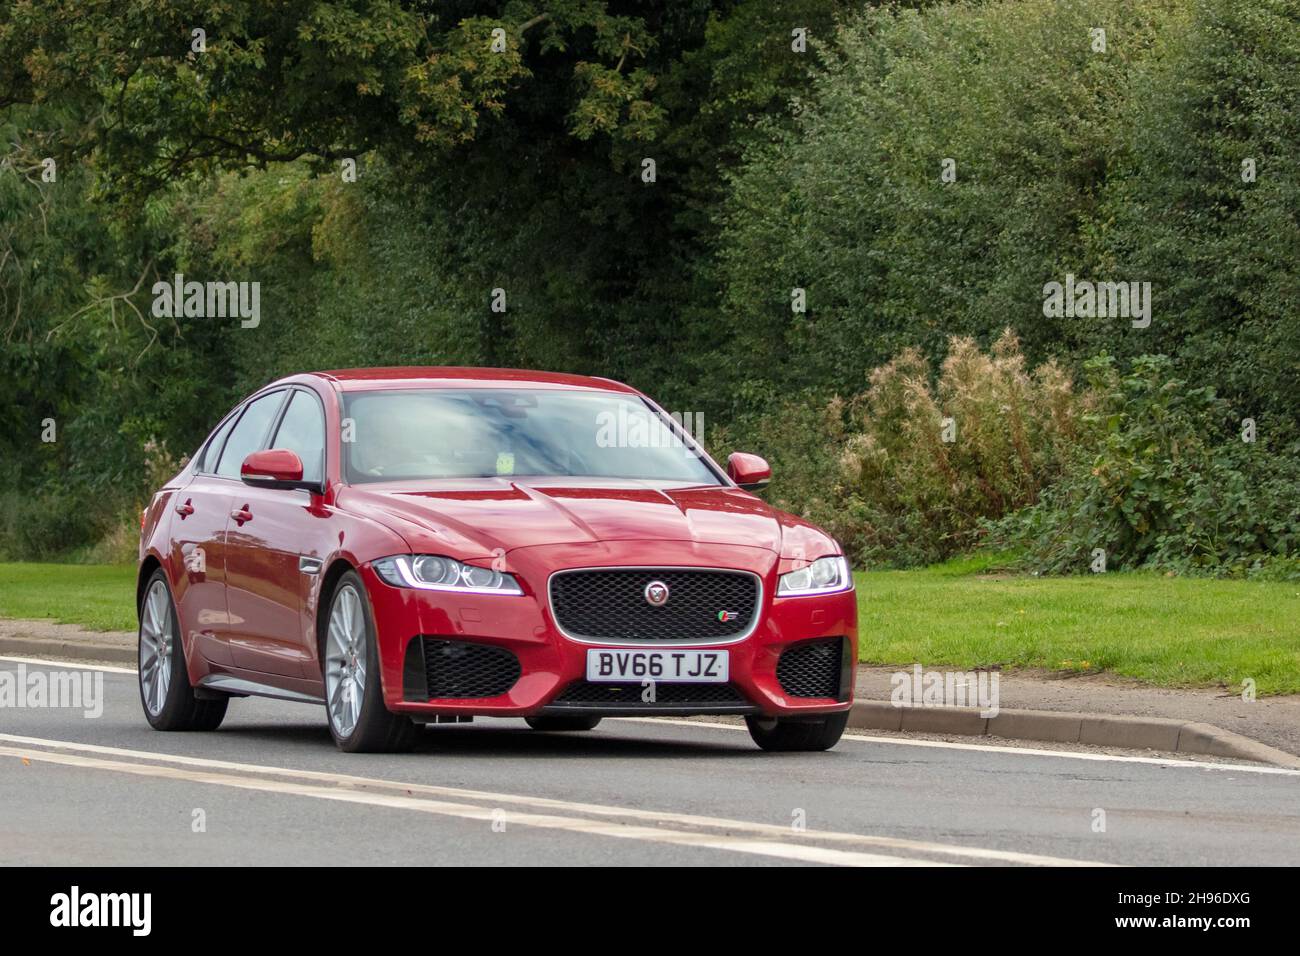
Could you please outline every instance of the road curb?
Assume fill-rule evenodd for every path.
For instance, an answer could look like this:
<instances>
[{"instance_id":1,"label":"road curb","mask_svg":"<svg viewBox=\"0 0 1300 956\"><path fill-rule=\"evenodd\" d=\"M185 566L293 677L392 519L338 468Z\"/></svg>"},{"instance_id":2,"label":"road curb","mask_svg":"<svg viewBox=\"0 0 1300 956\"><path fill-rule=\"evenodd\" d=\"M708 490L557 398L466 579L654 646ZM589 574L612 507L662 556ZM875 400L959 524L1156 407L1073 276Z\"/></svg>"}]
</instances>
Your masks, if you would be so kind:
<instances>
[{"instance_id":1,"label":"road curb","mask_svg":"<svg viewBox=\"0 0 1300 956\"><path fill-rule=\"evenodd\" d=\"M99 643L71 638L67 639L8 636L0 636L0 656L35 657L48 657L113 664L137 664L137 647L116 643Z\"/></svg>"},{"instance_id":2,"label":"road curb","mask_svg":"<svg viewBox=\"0 0 1300 956\"><path fill-rule=\"evenodd\" d=\"M848 728L1004 738L1152 750L1248 760L1293 769L1300 769L1300 757L1205 723L1169 719L1026 710L999 710L995 717L982 717L979 708L898 706L882 701L855 701L849 716Z\"/></svg>"}]
</instances>

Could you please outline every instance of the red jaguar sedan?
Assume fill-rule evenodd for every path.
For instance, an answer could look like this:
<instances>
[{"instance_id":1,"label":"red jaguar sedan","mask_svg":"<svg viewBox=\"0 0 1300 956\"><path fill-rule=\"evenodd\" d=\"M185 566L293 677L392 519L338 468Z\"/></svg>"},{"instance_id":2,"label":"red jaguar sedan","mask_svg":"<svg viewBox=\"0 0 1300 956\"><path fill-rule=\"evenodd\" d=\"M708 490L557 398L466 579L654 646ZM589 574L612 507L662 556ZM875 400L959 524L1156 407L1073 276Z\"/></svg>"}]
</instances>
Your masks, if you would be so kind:
<instances>
[{"instance_id":1,"label":"red jaguar sedan","mask_svg":"<svg viewBox=\"0 0 1300 956\"><path fill-rule=\"evenodd\" d=\"M839 741L850 709L856 658L856 602L849 564L830 535L752 495L771 475L762 458L736 452L721 469L675 419L636 389L605 379L515 370L456 368L385 368L311 373L283 378L248 397L222 420L185 468L156 493L143 516L138 580L140 693L146 718L158 730L214 730L224 718L230 699L255 695L324 705L330 732L344 751L392 750L412 745L422 724L513 716L542 731L592 730L604 716L743 714L753 739L766 750L825 750Z\"/></svg>"}]
</instances>

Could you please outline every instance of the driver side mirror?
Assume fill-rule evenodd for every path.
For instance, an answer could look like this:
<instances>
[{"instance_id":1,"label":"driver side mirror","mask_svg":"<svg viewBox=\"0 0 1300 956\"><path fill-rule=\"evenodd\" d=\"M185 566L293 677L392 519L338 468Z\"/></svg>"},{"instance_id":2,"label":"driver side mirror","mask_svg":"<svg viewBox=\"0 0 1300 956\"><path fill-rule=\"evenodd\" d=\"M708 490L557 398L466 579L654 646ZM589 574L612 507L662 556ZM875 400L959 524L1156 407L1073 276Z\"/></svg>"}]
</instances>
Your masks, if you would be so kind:
<instances>
[{"instance_id":1,"label":"driver side mirror","mask_svg":"<svg viewBox=\"0 0 1300 956\"><path fill-rule=\"evenodd\" d=\"M303 464L297 453L287 449L267 449L249 454L242 463L240 477L245 484L257 487L281 489L303 489L318 493L323 490L320 482L303 480Z\"/></svg>"},{"instance_id":2,"label":"driver side mirror","mask_svg":"<svg viewBox=\"0 0 1300 956\"><path fill-rule=\"evenodd\" d=\"M759 456L747 453L735 452L727 457L727 475L743 489L753 491L761 488L767 484L771 476L771 469L766 460Z\"/></svg>"}]
</instances>

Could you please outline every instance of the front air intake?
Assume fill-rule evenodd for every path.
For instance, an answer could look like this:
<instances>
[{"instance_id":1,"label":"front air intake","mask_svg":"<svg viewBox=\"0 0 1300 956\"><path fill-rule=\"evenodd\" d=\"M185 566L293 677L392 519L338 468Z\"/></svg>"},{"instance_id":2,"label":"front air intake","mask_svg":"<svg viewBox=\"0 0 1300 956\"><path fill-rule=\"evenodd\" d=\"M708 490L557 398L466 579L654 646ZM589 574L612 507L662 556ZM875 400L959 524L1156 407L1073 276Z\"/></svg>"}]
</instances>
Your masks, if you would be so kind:
<instances>
[{"instance_id":1,"label":"front air intake","mask_svg":"<svg viewBox=\"0 0 1300 956\"><path fill-rule=\"evenodd\" d=\"M780 686L789 696L805 698L830 698L839 700L848 699L843 679L845 675L845 639L837 637L801 642L787 647L779 657L776 672Z\"/></svg>"},{"instance_id":2,"label":"front air intake","mask_svg":"<svg viewBox=\"0 0 1300 956\"><path fill-rule=\"evenodd\" d=\"M507 648L489 644L424 636L413 639L408 646L404 672L404 699L409 700L470 699L497 697L508 692L521 676L521 667L515 654Z\"/></svg>"}]
</instances>

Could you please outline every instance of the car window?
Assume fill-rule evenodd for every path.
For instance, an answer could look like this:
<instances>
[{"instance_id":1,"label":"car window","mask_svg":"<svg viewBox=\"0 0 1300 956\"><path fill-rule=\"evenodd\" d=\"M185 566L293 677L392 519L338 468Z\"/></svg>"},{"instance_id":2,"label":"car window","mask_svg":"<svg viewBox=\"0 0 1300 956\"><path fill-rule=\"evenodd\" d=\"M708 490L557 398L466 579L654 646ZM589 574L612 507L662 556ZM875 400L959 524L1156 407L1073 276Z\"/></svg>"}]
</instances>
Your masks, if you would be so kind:
<instances>
[{"instance_id":1,"label":"car window","mask_svg":"<svg viewBox=\"0 0 1300 956\"><path fill-rule=\"evenodd\" d=\"M215 471L216 465L224 443L231 430L238 419L238 414L233 414L228 417L219 430L212 438L204 450L202 459L199 463L197 469L198 473L211 473Z\"/></svg>"},{"instance_id":2,"label":"car window","mask_svg":"<svg viewBox=\"0 0 1300 956\"><path fill-rule=\"evenodd\" d=\"M317 399L304 391L293 391L288 408L281 421L271 447L291 450L298 454L303 464L303 479L309 481L320 481L323 473L325 427L322 410Z\"/></svg>"},{"instance_id":3,"label":"car window","mask_svg":"<svg viewBox=\"0 0 1300 956\"><path fill-rule=\"evenodd\" d=\"M355 423L353 440L343 445L348 482L528 476L581 476L679 481L715 485L720 482L691 446L683 442L647 404L636 396L596 391L503 389L365 391L346 397L346 416Z\"/></svg>"},{"instance_id":4,"label":"car window","mask_svg":"<svg viewBox=\"0 0 1300 956\"><path fill-rule=\"evenodd\" d=\"M253 400L245 409L227 441L215 474L226 477L239 477L240 467L247 455L262 448L262 442L283 398L283 391L277 391Z\"/></svg>"}]
</instances>

